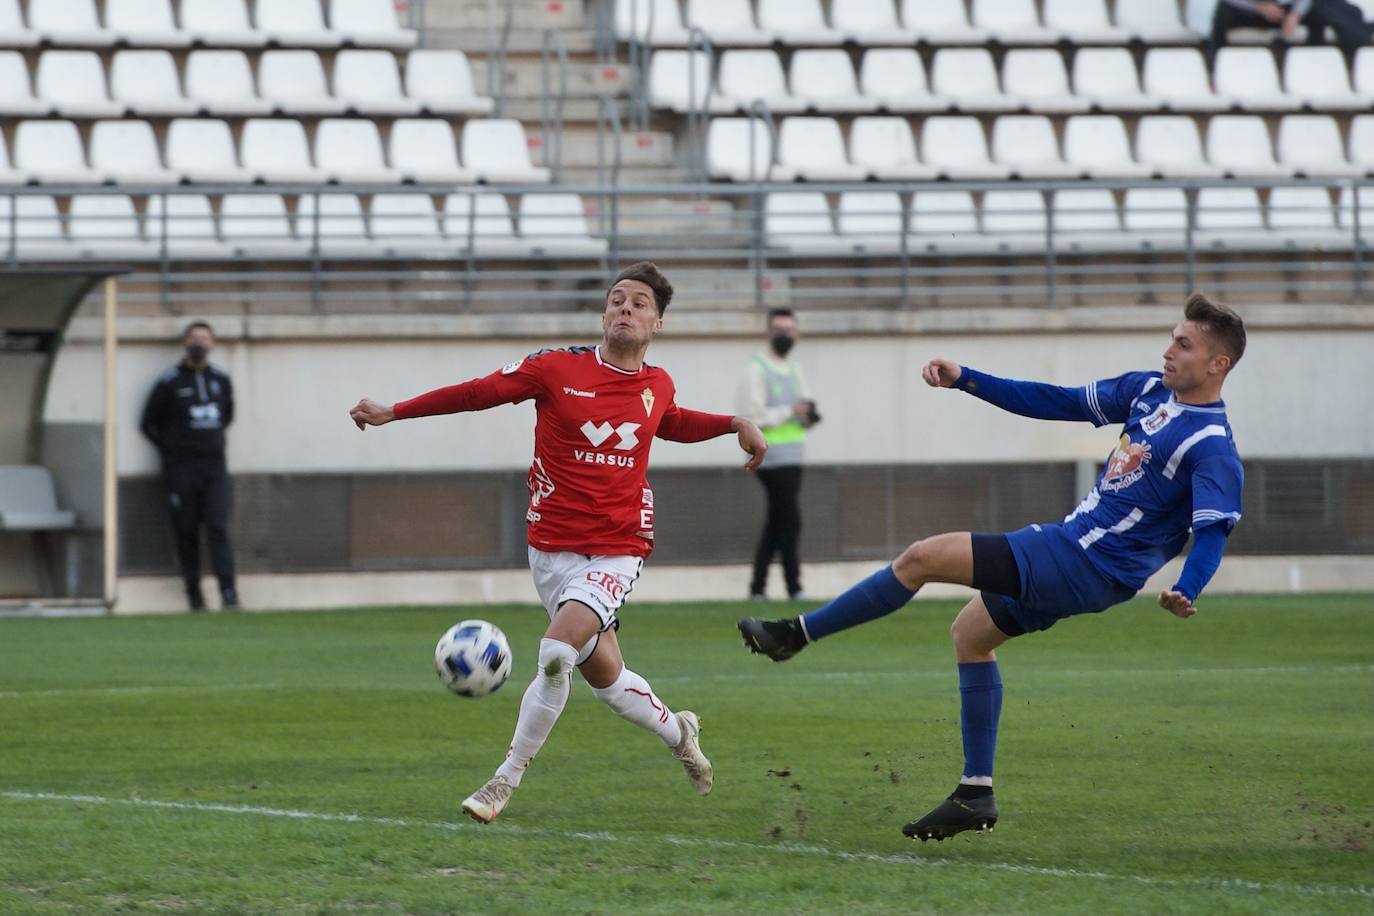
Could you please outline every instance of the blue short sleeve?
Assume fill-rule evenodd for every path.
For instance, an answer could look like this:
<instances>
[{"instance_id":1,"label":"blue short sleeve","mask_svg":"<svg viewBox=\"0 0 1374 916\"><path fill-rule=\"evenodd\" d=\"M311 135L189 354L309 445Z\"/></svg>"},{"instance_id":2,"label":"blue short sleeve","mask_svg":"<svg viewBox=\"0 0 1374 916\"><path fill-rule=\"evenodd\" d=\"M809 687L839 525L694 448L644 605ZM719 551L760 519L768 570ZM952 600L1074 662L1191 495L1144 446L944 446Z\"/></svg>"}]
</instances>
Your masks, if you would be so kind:
<instances>
[{"instance_id":1,"label":"blue short sleeve","mask_svg":"<svg viewBox=\"0 0 1374 916\"><path fill-rule=\"evenodd\" d=\"M1243 469L1240 461L1234 454L1226 455L1218 454L1200 459L1192 469L1191 478L1192 506L1192 526L1194 530L1215 524L1223 524L1228 534L1241 517L1243 481Z\"/></svg>"},{"instance_id":2,"label":"blue short sleeve","mask_svg":"<svg viewBox=\"0 0 1374 916\"><path fill-rule=\"evenodd\" d=\"M1090 383L1079 390L1080 402L1096 427L1125 422L1130 416L1131 406L1136 399L1159 384L1161 376L1156 372L1131 372L1119 376Z\"/></svg>"}]
</instances>

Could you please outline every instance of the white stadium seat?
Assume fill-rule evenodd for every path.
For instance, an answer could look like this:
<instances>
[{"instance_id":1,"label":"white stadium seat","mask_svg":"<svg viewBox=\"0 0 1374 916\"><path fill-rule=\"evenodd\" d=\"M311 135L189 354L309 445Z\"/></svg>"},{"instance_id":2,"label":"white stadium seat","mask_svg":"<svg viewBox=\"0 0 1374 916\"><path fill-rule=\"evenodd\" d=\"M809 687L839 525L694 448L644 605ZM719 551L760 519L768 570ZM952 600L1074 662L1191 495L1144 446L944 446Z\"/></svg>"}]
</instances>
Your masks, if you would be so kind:
<instances>
[{"instance_id":1,"label":"white stadium seat","mask_svg":"<svg viewBox=\"0 0 1374 916\"><path fill-rule=\"evenodd\" d=\"M844 140L838 122L832 117L790 117L783 120L779 129L779 162L801 179L813 181L836 181L863 180L868 172L864 167L850 164L846 157Z\"/></svg>"},{"instance_id":2,"label":"white stadium seat","mask_svg":"<svg viewBox=\"0 0 1374 916\"><path fill-rule=\"evenodd\" d=\"M475 180L473 173L460 165L454 133L448 121L437 119L397 119L391 127L388 139L389 160L392 168L399 172L404 180L420 183L454 184L469 183Z\"/></svg>"},{"instance_id":3,"label":"white stadium seat","mask_svg":"<svg viewBox=\"0 0 1374 916\"><path fill-rule=\"evenodd\" d=\"M303 241L308 242L312 251L318 250L325 257L349 257L375 255L379 247L369 239L363 208L358 195L345 193L301 194L297 204L296 215L297 236Z\"/></svg>"},{"instance_id":4,"label":"white stadium seat","mask_svg":"<svg viewBox=\"0 0 1374 916\"><path fill-rule=\"evenodd\" d=\"M1053 127L1048 117L1041 115L1005 115L997 118L993 123L991 148L994 161L1011 169L1013 176L1025 179L1047 179L1076 177L1080 170L1064 162L1060 155Z\"/></svg>"},{"instance_id":5,"label":"white stadium seat","mask_svg":"<svg viewBox=\"0 0 1374 916\"><path fill-rule=\"evenodd\" d=\"M30 121L19 122L14 135L14 165L16 170L45 184L78 184L99 183L100 177L88 167L79 132L75 124L69 121L57 120Z\"/></svg>"},{"instance_id":6,"label":"white stadium seat","mask_svg":"<svg viewBox=\"0 0 1374 916\"><path fill-rule=\"evenodd\" d=\"M768 45L772 40L770 35L757 27L754 18L751 3L734 0L687 0L685 18L686 26L698 28L706 34L715 47Z\"/></svg>"},{"instance_id":7,"label":"white stadium seat","mask_svg":"<svg viewBox=\"0 0 1374 916\"><path fill-rule=\"evenodd\" d=\"M1284 58L1284 85L1288 94L1304 105L1318 111L1336 109L1369 110L1374 101L1369 95L1353 92L1346 62L1338 48L1329 46L1291 48Z\"/></svg>"},{"instance_id":8,"label":"white stadium seat","mask_svg":"<svg viewBox=\"0 0 1374 916\"><path fill-rule=\"evenodd\" d=\"M312 164L305 129L301 122L290 119L249 119L244 122L240 146L240 159L254 181L270 183L323 183L329 176Z\"/></svg>"},{"instance_id":9,"label":"white stadium seat","mask_svg":"<svg viewBox=\"0 0 1374 916\"><path fill-rule=\"evenodd\" d=\"M765 201L764 224L765 237L768 245L795 251L816 252L836 251L840 248L829 205L824 194L819 192L792 192L770 193Z\"/></svg>"},{"instance_id":10,"label":"white stadium seat","mask_svg":"<svg viewBox=\"0 0 1374 916\"><path fill-rule=\"evenodd\" d=\"M161 48L186 47L192 41L189 34L177 28L173 15L171 0L104 0L105 29L113 33L115 44Z\"/></svg>"},{"instance_id":11,"label":"white stadium seat","mask_svg":"<svg viewBox=\"0 0 1374 916\"><path fill-rule=\"evenodd\" d=\"M0 0L0 47L22 48L36 46L40 40L40 36L25 25L21 12L20 0Z\"/></svg>"},{"instance_id":12,"label":"white stadium seat","mask_svg":"<svg viewBox=\"0 0 1374 916\"><path fill-rule=\"evenodd\" d=\"M98 120L92 128L90 142L90 159L92 168L102 180L123 185L148 184L174 184L178 176L164 167L152 126L144 120Z\"/></svg>"},{"instance_id":13,"label":"white stadium seat","mask_svg":"<svg viewBox=\"0 0 1374 916\"><path fill-rule=\"evenodd\" d=\"M901 19L906 29L916 33L918 37L935 46L959 44L983 44L990 38L983 30L972 26L969 21L965 3L946 0L901 0Z\"/></svg>"},{"instance_id":14,"label":"white stadium seat","mask_svg":"<svg viewBox=\"0 0 1374 916\"><path fill-rule=\"evenodd\" d=\"M971 194L967 191L919 190L913 193L908 216L908 231L926 249L953 248L967 248L971 241L976 243L978 232L977 215Z\"/></svg>"},{"instance_id":15,"label":"white stadium seat","mask_svg":"<svg viewBox=\"0 0 1374 916\"><path fill-rule=\"evenodd\" d=\"M1074 95L1070 88L1062 57L1056 49L1013 49L1006 54L1002 67L1002 84L1007 95L1013 96L1017 105L1022 105L1034 112L1076 112L1087 111L1091 104L1087 99Z\"/></svg>"},{"instance_id":16,"label":"white stadium seat","mask_svg":"<svg viewBox=\"0 0 1374 916\"><path fill-rule=\"evenodd\" d=\"M888 45L911 46L916 42L916 33L900 25L892 0L847 0L844 3L831 3L831 19L833 28L846 40L865 47Z\"/></svg>"},{"instance_id":17,"label":"white stadium seat","mask_svg":"<svg viewBox=\"0 0 1374 916\"><path fill-rule=\"evenodd\" d=\"M27 181L27 177L15 169L10 161L7 144L5 140L3 132L0 132L0 186L7 185L23 184ZM1 202L7 198L0 198Z\"/></svg>"},{"instance_id":18,"label":"white stadium seat","mask_svg":"<svg viewBox=\"0 0 1374 916\"><path fill-rule=\"evenodd\" d=\"M489 193L450 193L444 199L442 227L444 235L462 249L486 255L507 255L528 253L526 244L516 240L513 219L504 195Z\"/></svg>"},{"instance_id":19,"label":"white stadium seat","mask_svg":"<svg viewBox=\"0 0 1374 916\"><path fill-rule=\"evenodd\" d=\"M405 68L406 94L419 103L424 113L437 115L452 114L489 114L493 108L493 100L489 97L479 96L475 90L469 61L464 52L457 50L419 49L408 53Z\"/></svg>"},{"instance_id":20,"label":"white stadium seat","mask_svg":"<svg viewBox=\"0 0 1374 916\"><path fill-rule=\"evenodd\" d=\"M254 258L303 257L309 252L309 242L300 240L292 230L290 218L282 196L278 194L248 193L224 194L220 202L219 218L221 238L237 257Z\"/></svg>"},{"instance_id":21,"label":"white stadium seat","mask_svg":"<svg viewBox=\"0 0 1374 916\"><path fill-rule=\"evenodd\" d=\"M1043 192L1032 190L999 188L984 192L981 205L982 231L1003 250L1044 249L1048 221Z\"/></svg>"},{"instance_id":22,"label":"white stadium seat","mask_svg":"<svg viewBox=\"0 0 1374 916\"><path fill-rule=\"evenodd\" d=\"M1291 175L1291 169L1282 167L1275 161L1268 128L1259 115L1220 115L1211 119L1207 127L1205 143L1207 158L1212 164L1221 167L1228 176L1241 177L1283 177Z\"/></svg>"},{"instance_id":23,"label":"white stadium seat","mask_svg":"<svg viewBox=\"0 0 1374 916\"><path fill-rule=\"evenodd\" d=\"M165 147L166 166L184 180L206 183L245 183L252 179L250 174L239 165L228 123L221 120L209 119L174 119L168 128Z\"/></svg>"},{"instance_id":24,"label":"white stadium seat","mask_svg":"<svg viewBox=\"0 0 1374 916\"><path fill-rule=\"evenodd\" d=\"M330 94L319 55L312 50L269 50L262 53L258 61L259 93L262 98L272 103L274 112L291 115L323 115L344 113L345 103Z\"/></svg>"},{"instance_id":25,"label":"white stadium seat","mask_svg":"<svg viewBox=\"0 0 1374 916\"><path fill-rule=\"evenodd\" d=\"M655 50L650 61L648 86L650 103L654 108L668 108L680 113L696 110L705 110L709 100L709 110L721 112L735 111L736 103L711 92L711 65L706 51Z\"/></svg>"},{"instance_id":26,"label":"white stadium seat","mask_svg":"<svg viewBox=\"0 0 1374 916\"><path fill-rule=\"evenodd\" d=\"M1045 28L1058 37L1076 43L1119 44L1125 43L1131 35L1125 30L1112 25L1109 19L1105 0L1044 0L1042 15Z\"/></svg>"},{"instance_id":27,"label":"white stadium seat","mask_svg":"<svg viewBox=\"0 0 1374 916\"><path fill-rule=\"evenodd\" d=\"M1126 190L1123 205L1123 220L1126 231L1156 238L1165 237L1181 244L1188 225L1187 203L1184 191L1179 188L1132 187Z\"/></svg>"},{"instance_id":28,"label":"white stadium seat","mask_svg":"<svg viewBox=\"0 0 1374 916\"><path fill-rule=\"evenodd\" d=\"M1218 96L1238 104L1246 111L1281 111L1296 107L1296 100L1285 94L1280 84L1278 69L1273 53L1268 47L1232 47L1222 47L1217 53L1214 68L1214 82Z\"/></svg>"},{"instance_id":29,"label":"white stadium seat","mask_svg":"<svg viewBox=\"0 0 1374 916\"><path fill-rule=\"evenodd\" d=\"M263 47L267 42L267 35L253 28L248 17L245 0L180 0L180 21L182 29L189 34L194 43L218 47Z\"/></svg>"},{"instance_id":30,"label":"white stadium seat","mask_svg":"<svg viewBox=\"0 0 1374 916\"><path fill-rule=\"evenodd\" d=\"M341 50L335 57L333 68L333 93L352 113L389 116L418 114L421 106L417 100L407 97L402 90L400 75L394 54L386 50L350 50Z\"/></svg>"},{"instance_id":31,"label":"white stadium seat","mask_svg":"<svg viewBox=\"0 0 1374 916\"><path fill-rule=\"evenodd\" d=\"M527 193L521 196L519 204L519 234L531 247L533 253L596 257L604 253L607 247L606 240L592 237L582 198L575 193Z\"/></svg>"},{"instance_id":32,"label":"white stadium seat","mask_svg":"<svg viewBox=\"0 0 1374 916\"><path fill-rule=\"evenodd\" d=\"M1288 237L1317 238L1335 240L1343 234L1336 224L1336 208L1333 204L1329 188L1305 186L1301 187L1276 187L1270 191L1267 209L1269 229Z\"/></svg>"},{"instance_id":33,"label":"white stadium seat","mask_svg":"<svg viewBox=\"0 0 1374 916\"><path fill-rule=\"evenodd\" d=\"M330 25L346 45L388 47L401 49L414 47L418 40L417 31L399 26L394 0L329 0Z\"/></svg>"},{"instance_id":34,"label":"white stadium seat","mask_svg":"<svg viewBox=\"0 0 1374 916\"><path fill-rule=\"evenodd\" d=\"M314 140L314 160L318 169L327 175L329 181L368 184L392 184L401 182L401 175L386 164L377 124L372 120L327 118L320 121L316 128Z\"/></svg>"},{"instance_id":35,"label":"white stadium seat","mask_svg":"<svg viewBox=\"0 0 1374 916\"><path fill-rule=\"evenodd\" d=\"M14 244L19 257L35 259L67 259L75 257L77 253L68 243L64 237L61 217L55 200L52 196L31 194L13 197L14 229ZM9 212L6 210L4 235L9 236Z\"/></svg>"},{"instance_id":36,"label":"white stadium seat","mask_svg":"<svg viewBox=\"0 0 1374 916\"><path fill-rule=\"evenodd\" d=\"M1122 120L1115 115L1083 115L1071 117L1066 122L1064 136L1064 159L1075 167L1078 174L1101 179L1148 177L1152 172L1150 167L1137 162L1132 157L1129 143Z\"/></svg>"},{"instance_id":37,"label":"white stadium seat","mask_svg":"<svg viewBox=\"0 0 1374 916\"><path fill-rule=\"evenodd\" d=\"M977 118L969 116L934 116L926 119L922 127L921 152L923 162L937 171L939 175L957 180L1006 179L1011 171L1007 166L993 163L989 157L987 143L982 126Z\"/></svg>"},{"instance_id":38,"label":"white stadium seat","mask_svg":"<svg viewBox=\"0 0 1374 916\"><path fill-rule=\"evenodd\" d=\"M1161 101L1141 91L1139 74L1130 51L1124 48L1082 48L1074 55L1072 83L1075 94L1104 110L1150 110L1160 106Z\"/></svg>"},{"instance_id":39,"label":"white stadium seat","mask_svg":"<svg viewBox=\"0 0 1374 916\"><path fill-rule=\"evenodd\" d=\"M1142 84L1145 92L1159 99L1169 108L1180 111L1213 111L1228 108L1230 103L1214 92L1200 51L1194 48L1155 48L1146 51ZM1162 6L1168 4L1156 3L1132 3L1127 6Z\"/></svg>"},{"instance_id":40,"label":"white stadium seat","mask_svg":"<svg viewBox=\"0 0 1374 916\"><path fill-rule=\"evenodd\" d=\"M846 51L838 49L805 49L794 52L789 69L791 93L807 106L818 111L853 112L873 111L878 107L878 102L860 93L852 64Z\"/></svg>"},{"instance_id":41,"label":"white stadium seat","mask_svg":"<svg viewBox=\"0 0 1374 916\"><path fill-rule=\"evenodd\" d=\"M198 114L201 107L183 95L180 79L171 52L161 49L122 50L115 53L110 72L110 88L112 97L122 106L140 116L184 116Z\"/></svg>"},{"instance_id":42,"label":"white stadium seat","mask_svg":"<svg viewBox=\"0 0 1374 916\"><path fill-rule=\"evenodd\" d=\"M880 48L871 49L864 53L860 67L860 88L864 95L875 100L881 108L894 112L923 111L944 111L950 107L950 102L933 94L929 90L924 66L913 48Z\"/></svg>"},{"instance_id":43,"label":"white stadium seat","mask_svg":"<svg viewBox=\"0 0 1374 916\"><path fill-rule=\"evenodd\" d=\"M795 97L788 89L782 66L777 54L771 50L746 50L734 49L721 53L717 81L721 96L729 100L739 108L747 110L754 100L761 99L770 112L775 114L805 111L805 102Z\"/></svg>"},{"instance_id":44,"label":"white stadium seat","mask_svg":"<svg viewBox=\"0 0 1374 916\"><path fill-rule=\"evenodd\" d=\"M1200 178L1221 176L1224 172L1220 167L1208 162L1203 153L1201 137L1195 119L1185 115L1146 115L1139 120L1136 132L1136 151L1138 160L1163 178Z\"/></svg>"},{"instance_id":45,"label":"white stadium seat","mask_svg":"<svg viewBox=\"0 0 1374 916\"><path fill-rule=\"evenodd\" d=\"M1374 47L1367 46L1360 49L1356 54L1352 69L1351 78L1355 91L1366 98L1374 97Z\"/></svg>"},{"instance_id":46,"label":"white stadium seat","mask_svg":"<svg viewBox=\"0 0 1374 916\"><path fill-rule=\"evenodd\" d=\"M110 99L106 90L105 72L99 57L93 50L47 50L39 56L35 85L37 95L46 102L51 103L62 117L73 118L116 117L125 113L125 106Z\"/></svg>"},{"instance_id":47,"label":"white stadium seat","mask_svg":"<svg viewBox=\"0 0 1374 916\"><path fill-rule=\"evenodd\" d=\"M1351 119L1348 143L1348 158L1352 164L1360 167L1366 176L1374 172L1374 115L1359 115Z\"/></svg>"},{"instance_id":48,"label":"white stadium seat","mask_svg":"<svg viewBox=\"0 0 1374 916\"><path fill-rule=\"evenodd\" d=\"M905 118L894 116L860 116L853 120L850 130L850 161L878 180L895 181L935 178L938 174L937 170L919 161L911 127Z\"/></svg>"},{"instance_id":49,"label":"white stadium seat","mask_svg":"<svg viewBox=\"0 0 1374 916\"><path fill-rule=\"evenodd\" d=\"M1341 228L1348 232L1354 232L1357 221L1360 238L1367 240L1374 237L1374 187L1361 186L1356 188L1341 187L1338 197L1338 212ZM1355 205L1358 198L1358 220Z\"/></svg>"},{"instance_id":50,"label":"white stadium seat","mask_svg":"<svg viewBox=\"0 0 1374 916\"><path fill-rule=\"evenodd\" d=\"M545 183L551 178L548 168L536 167L531 163L526 135L520 122L512 119L474 119L464 123L461 141L461 160L464 166L481 180L490 182Z\"/></svg>"},{"instance_id":51,"label":"white stadium seat","mask_svg":"<svg viewBox=\"0 0 1374 916\"><path fill-rule=\"evenodd\" d=\"M677 0L615 0L614 30L616 38L622 41L638 40L656 46L681 46L687 44L688 34L683 24L681 13Z\"/></svg>"},{"instance_id":52,"label":"white stadium seat","mask_svg":"<svg viewBox=\"0 0 1374 916\"><path fill-rule=\"evenodd\" d=\"M757 16L759 28L774 41L786 45L803 46L839 45L843 39L842 34L830 28L825 21L819 0L757 0Z\"/></svg>"},{"instance_id":53,"label":"white stadium seat","mask_svg":"<svg viewBox=\"0 0 1374 916\"><path fill-rule=\"evenodd\" d=\"M839 234L850 250L858 252L892 253L900 249L902 234L902 203L898 193L891 191L845 191L840 194L837 211L837 222Z\"/></svg>"},{"instance_id":54,"label":"white stadium seat","mask_svg":"<svg viewBox=\"0 0 1374 916\"><path fill-rule=\"evenodd\" d=\"M708 171L711 177L738 181L761 180L790 180L793 176L790 170L774 163L773 146L766 124L758 118L716 118L711 121L707 133L707 153ZM754 155L751 159L751 136Z\"/></svg>"},{"instance_id":55,"label":"white stadium seat","mask_svg":"<svg viewBox=\"0 0 1374 916\"><path fill-rule=\"evenodd\" d=\"M9 117L32 115L46 115L52 113L54 109L53 103L35 97L32 91L27 65L22 54L17 51L0 51L0 114Z\"/></svg>"},{"instance_id":56,"label":"white stadium seat","mask_svg":"<svg viewBox=\"0 0 1374 916\"><path fill-rule=\"evenodd\" d=\"M28 24L31 31L37 34L42 42L57 46L108 47L114 43L114 34L104 30L99 23L95 0L28 0Z\"/></svg>"},{"instance_id":57,"label":"white stadium seat","mask_svg":"<svg viewBox=\"0 0 1374 916\"><path fill-rule=\"evenodd\" d=\"M161 248L164 242L169 253L175 257L224 257L232 254L232 250L220 241L210 200L203 194L179 194L149 195L145 217L145 230L149 239Z\"/></svg>"},{"instance_id":58,"label":"white stadium seat","mask_svg":"<svg viewBox=\"0 0 1374 916\"><path fill-rule=\"evenodd\" d=\"M342 36L326 28L318 0L291 0L287 3L280 0L254 0L254 21L258 30L266 33L268 41L286 47L338 47L342 42Z\"/></svg>"},{"instance_id":59,"label":"white stadium seat","mask_svg":"<svg viewBox=\"0 0 1374 916\"><path fill-rule=\"evenodd\" d=\"M1161 43L1196 43L1198 36L1186 27L1181 19L1178 4L1170 0L1147 0L1143 3L1130 0L1118 0L1115 4L1115 25L1147 45Z\"/></svg>"},{"instance_id":60,"label":"white stadium seat","mask_svg":"<svg viewBox=\"0 0 1374 916\"><path fill-rule=\"evenodd\" d=\"M69 202L67 223L68 237L82 256L101 258L151 258L157 254L157 246L146 240L131 198L127 195L103 194L73 195Z\"/></svg>"},{"instance_id":61,"label":"white stadium seat","mask_svg":"<svg viewBox=\"0 0 1374 916\"><path fill-rule=\"evenodd\" d=\"M983 48L944 48L935 52L931 73L931 86L934 93L949 100L962 111L998 111L1013 108L1012 101L1002 94L996 69L989 51Z\"/></svg>"},{"instance_id":62,"label":"white stadium seat","mask_svg":"<svg viewBox=\"0 0 1374 916\"><path fill-rule=\"evenodd\" d=\"M404 193L372 194L369 223L372 236L392 254L431 254L437 256L442 254L449 248L440 234L438 215L430 194Z\"/></svg>"},{"instance_id":63,"label":"white stadium seat","mask_svg":"<svg viewBox=\"0 0 1374 916\"><path fill-rule=\"evenodd\" d=\"M1196 223L1198 243L1222 247L1250 247L1266 235L1262 212L1257 190L1247 187L1205 187L1198 190Z\"/></svg>"},{"instance_id":64,"label":"white stadium seat","mask_svg":"<svg viewBox=\"0 0 1374 916\"><path fill-rule=\"evenodd\" d=\"M1058 37L1055 33L1045 29L1040 23L1035 0L971 0L971 18L974 26L983 30L1004 44L1040 44L1055 42Z\"/></svg>"},{"instance_id":65,"label":"white stadium seat","mask_svg":"<svg viewBox=\"0 0 1374 916\"><path fill-rule=\"evenodd\" d=\"M247 56L242 50L224 49L220 50L195 50L188 55L185 76L187 97L196 103L202 113L217 117L247 117L272 113L275 107L274 103L260 97L255 88L253 76Z\"/></svg>"},{"instance_id":66,"label":"white stadium seat","mask_svg":"<svg viewBox=\"0 0 1374 916\"><path fill-rule=\"evenodd\" d=\"M1286 166L1295 174L1306 176L1358 176L1364 174L1365 168L1347 161L1339 127L1331 115L1286 115L1280 121L1277 138L1277 157L1281 165Z\"/></svg>"},{"instance_id":67,"label":"white stadium seat","mask_svg":"<svg viewBox=\"0 0 1374 916\"><path fill-rule=\"evenodd\" d=\"M1118 243L1122 227L1120 215L1113 192L1104 188L1073 188L1057 190L1052 194L1052 207L1056 240L1071 248L1084 248L1099 247L1105 243Z\"/></svg>"}]
</instances>

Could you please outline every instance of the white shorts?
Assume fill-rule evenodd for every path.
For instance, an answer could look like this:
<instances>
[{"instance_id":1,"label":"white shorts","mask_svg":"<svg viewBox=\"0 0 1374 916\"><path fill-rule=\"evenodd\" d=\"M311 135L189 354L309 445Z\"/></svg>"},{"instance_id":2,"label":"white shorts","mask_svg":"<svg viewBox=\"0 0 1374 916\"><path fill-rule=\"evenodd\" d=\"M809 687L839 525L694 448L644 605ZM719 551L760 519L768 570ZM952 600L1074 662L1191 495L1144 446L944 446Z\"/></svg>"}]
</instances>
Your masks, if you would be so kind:
<instances>
[{"instance_id":1,"label":"white shorts","mask_svg":"<svg viewBox=\"0 0 1374 916\"><path fill-rule=\"evenodd\" d=\"M569 600L576 600L590 607L599 616L601 633L615 626L617 610L623 606L642 570L643 558L630 556L587 555L570 552L549 553L529 546L528 556L535 586L551 621L562 603Z\"/></svg>"}]
</instances>

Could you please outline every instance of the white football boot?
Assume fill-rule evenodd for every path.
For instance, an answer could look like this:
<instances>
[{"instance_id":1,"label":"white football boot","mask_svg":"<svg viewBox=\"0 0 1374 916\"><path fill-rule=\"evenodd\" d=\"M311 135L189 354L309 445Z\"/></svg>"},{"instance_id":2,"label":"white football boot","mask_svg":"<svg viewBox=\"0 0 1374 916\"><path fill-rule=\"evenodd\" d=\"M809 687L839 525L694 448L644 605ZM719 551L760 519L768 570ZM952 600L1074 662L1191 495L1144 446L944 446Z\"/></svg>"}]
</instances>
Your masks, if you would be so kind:
<instances>
[{"instance_id":1,"label":"white football boot","mask_svg":"<svg viewBox=\"0 0 1374 916\"><path fill-rule=\"evenodd\" d=\"M701 750L699 742L700 725L697 715L691 711L683 710L675 714L681 729L681 739L672 750L673 757L681 762L697 794L703 796L708 795L713 789L713 769L710 761Z\"/></svg>"},{"instance_id":2,"label":"white football boot","mask_svg":"<svg viewBox=\"0 0 1374 916\"><path fill-rule=\"evenodd\" d=\"M485 824L491 823L501 812L510 800L515 788L504 776L495 775L483 786L462 802L462 810L475 820Z\"/></svg>"}]
</instances>

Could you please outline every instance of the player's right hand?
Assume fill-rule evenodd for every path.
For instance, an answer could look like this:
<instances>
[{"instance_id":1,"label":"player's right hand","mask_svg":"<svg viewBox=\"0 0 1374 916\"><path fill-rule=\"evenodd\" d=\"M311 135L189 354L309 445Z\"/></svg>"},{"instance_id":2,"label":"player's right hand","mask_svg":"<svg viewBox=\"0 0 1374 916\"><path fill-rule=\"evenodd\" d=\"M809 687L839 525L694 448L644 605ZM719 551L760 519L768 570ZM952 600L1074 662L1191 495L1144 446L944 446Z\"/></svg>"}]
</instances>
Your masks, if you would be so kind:
<instances>
[{"instance_id":1,"label":"player's right hand","mask_svg":"<svg viewBox=\"0 0 1374 916\"><path fill-rule=\"evenodd\" d=\"M1158 600L1160 606L1169 611L1176 616L1181 618L1186 619L1196 614L1196 609L1191 600L1184 594L1175 590L1165 590L1160 593Z\"/></svg>"},{"instance_id":2,"label":"player's right hand","mask_svg":"<svg viewBox=\"0 0 1374 916\"><path fill-rule=\"evenodd\" d=\"M391 406L381 404L364 398L349 411L350 417L359 429L364 430L367 425L378 426L383 425L395 419L394 411Z\"/></svg>"},{"instance_id":3,"label":"player's right hand","mask_svg":"<svg viewBox=\"0 0 1374 916\"><path fill-rule=\"evenodd\" d=\"M953 361L942 358L932 359L922 370L922 377L927 384L932 387L953 387L962 374L962 367Z\"/></svg>"}]
</instances>

